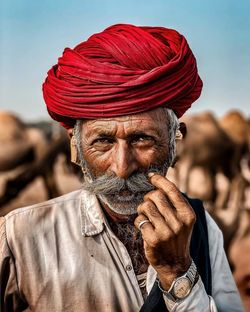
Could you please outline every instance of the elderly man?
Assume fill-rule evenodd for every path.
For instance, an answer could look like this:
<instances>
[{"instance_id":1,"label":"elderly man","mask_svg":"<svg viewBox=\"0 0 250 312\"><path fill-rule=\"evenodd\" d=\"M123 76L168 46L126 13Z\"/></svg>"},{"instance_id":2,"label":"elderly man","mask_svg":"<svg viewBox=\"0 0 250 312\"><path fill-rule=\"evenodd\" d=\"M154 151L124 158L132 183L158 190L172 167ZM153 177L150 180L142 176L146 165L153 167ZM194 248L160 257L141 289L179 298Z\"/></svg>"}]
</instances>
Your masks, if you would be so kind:
<instances>
[{"instance_id":1,"label":"elderly man","mask_svg":"<svg viewBox=\"0 0 250 312\"><path fill-rule=\"evenodd\" d=\"M197 72L196 61L184 37L174 30L158 27L138 27L131 25L115 25L93 36L73 49L66 48L57 65L50 70L43 86L44 98L50 115L68 129L71 140L72 161L81 166L84 176L83 189L46 202L14 211L1 220L1 311L121 311L125 312L140 311L239 311L243 310L223 249L222 235L212 219L205 211L200 201L190 199L179 191L165 176L175 154L175 142L181 135L178 119L200 95L202 84Z\"/></svg>"}]
</instances>

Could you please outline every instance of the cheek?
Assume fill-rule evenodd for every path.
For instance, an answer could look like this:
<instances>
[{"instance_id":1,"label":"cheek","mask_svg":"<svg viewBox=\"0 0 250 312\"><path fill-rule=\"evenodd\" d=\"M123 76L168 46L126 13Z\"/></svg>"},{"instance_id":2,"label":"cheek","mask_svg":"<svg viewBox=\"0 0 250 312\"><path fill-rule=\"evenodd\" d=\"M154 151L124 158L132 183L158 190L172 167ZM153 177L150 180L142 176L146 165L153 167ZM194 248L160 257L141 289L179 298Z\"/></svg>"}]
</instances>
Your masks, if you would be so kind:
<instances>
[{"instance_id":1,"label":"cheek","mask_svg":"<svg viewBox=\"0 0 250 312\"><path fill-rule=\"evenodd\" d=\"M168 156L168 149L166 145L162 146L158 146L150 148L132 148L128 150L130 160L131 164L134 162L137 164L138 169L146 169L152 165L162 165L165 163ZM104 152L97 151L92 148L87 148L83 150L84 157L92 173L96 176L103 175L108 171L111 166L113 161L117 159L114 149Z\"/></svg>"},{"instance_id":2,"label":"cheek","mask_svg":"<svg viewBox=\"0 0 250 312\"><path fill-rule=\"evenodd\" d=\"M111 154L110 152L102 153L99 152L90 148L88 149L83 150L84 159L85 159L89 167L94 175L100 175L106 172L108 169L110 165L111 161Z\"/></svg>"},{"instance_id":3,"label":"cheek","mask_svg":"<svg viewBox=\"0 0 250 312\"><path fill-rule=\"evenodd\" d=\"M136 156L137 160L141 165L142 167L146 168L150 166L151 165L162 165L165 163L168 156L168 151L167 147L166 147L160 146L162 147L153 148L149 150L142 150L136 151Z\"/></svg>"}]
</instances>

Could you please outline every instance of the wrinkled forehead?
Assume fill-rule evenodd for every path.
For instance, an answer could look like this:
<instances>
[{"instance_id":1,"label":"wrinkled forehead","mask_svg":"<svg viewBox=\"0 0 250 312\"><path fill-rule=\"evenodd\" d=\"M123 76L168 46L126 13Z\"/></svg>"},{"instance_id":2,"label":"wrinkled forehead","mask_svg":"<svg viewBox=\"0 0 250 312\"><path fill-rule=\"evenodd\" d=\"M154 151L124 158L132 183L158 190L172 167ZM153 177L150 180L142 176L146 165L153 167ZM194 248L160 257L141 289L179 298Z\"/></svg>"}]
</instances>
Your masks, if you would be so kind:
<instances>
[{"instance_id":1,"label":"wrinkled forehead","mask_svg":"<svg viewBox=\"0 0 250 312\"><path fill-rule=\"evenodd\" d=\"M158 133L168 130L168 118L163 108L159 108L146 112L135 114L115 117L109 118L100 118L92 120L87 120L83 121L82 131L87 134L92 134L96 132L102 131L113 132L119 131L130 132L135 132L154 131Z\"/></svg>"}]
</instances>

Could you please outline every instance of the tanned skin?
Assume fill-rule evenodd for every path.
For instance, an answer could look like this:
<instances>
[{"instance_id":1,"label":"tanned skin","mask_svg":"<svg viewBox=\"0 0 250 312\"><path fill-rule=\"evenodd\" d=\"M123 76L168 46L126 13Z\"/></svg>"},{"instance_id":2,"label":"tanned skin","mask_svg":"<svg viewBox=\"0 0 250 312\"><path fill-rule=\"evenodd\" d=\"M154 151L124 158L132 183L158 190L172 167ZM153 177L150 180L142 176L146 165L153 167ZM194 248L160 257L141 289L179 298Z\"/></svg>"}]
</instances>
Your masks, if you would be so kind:
<instances>
[{"instance_id":1,"label":"tanned skin","mask_svg":"<svg viewBox=\"0 0 250 312\"><path fill-rule=\"evenodd\" d=\"M119 177L126 179L137 171L146 171L152 165L162 165L168 156L168 123L167 118L162 108L158 108L151 111L133 115L84 121L82 128L82 146L84 158L94 176L99 176L111 171ZM137 210L138 214L133 218L115 213L105 205L102 206L110 220L117 222L134 222L136 231L141 220L149 219L151 223L145 223L141 228L145 257L158 273L158 277L163 288L168 290L174 279L187 271L191 263L190 250L190 243L193 227L196 220L195 214L192 208L175 185L166 178L158 174L149 174L149 181L154 185L156 189L146 194L143 202L139 205ZM68 132L72 136L72 128Z\"/></svg>"}]
</instances>

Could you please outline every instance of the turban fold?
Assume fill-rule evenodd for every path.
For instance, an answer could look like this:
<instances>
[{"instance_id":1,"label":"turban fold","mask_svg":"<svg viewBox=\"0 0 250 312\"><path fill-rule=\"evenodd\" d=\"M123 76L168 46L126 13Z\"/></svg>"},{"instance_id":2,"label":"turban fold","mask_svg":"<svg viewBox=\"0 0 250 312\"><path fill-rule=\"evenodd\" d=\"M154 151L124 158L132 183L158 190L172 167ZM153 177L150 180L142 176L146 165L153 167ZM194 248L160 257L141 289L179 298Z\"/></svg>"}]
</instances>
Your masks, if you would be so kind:
<instances>
[{"instance_id":1,"label":"turban fold","mask_svg":"<svg viewBox=\"0 0 250 312\"><path fill-rule=\"evenodd\" d=\"M73 49L66 48L56 64L48 71L48 75L43 85L43 93L48 111L52 118L60 122L67 128L72 127L76 119L94 119L104 117L111 117L139 113L162 106L172 109L179 118L201 94L202 82L198 74L195 58L185 38L175 30L159 27L141 27L125 24L117 24L106 29L102 32L92 35L88 40L81 43Z\"/></svg>"}]
</instances>

